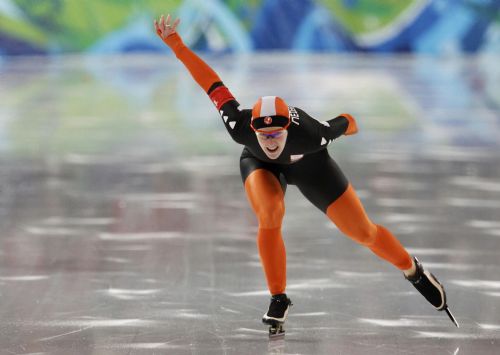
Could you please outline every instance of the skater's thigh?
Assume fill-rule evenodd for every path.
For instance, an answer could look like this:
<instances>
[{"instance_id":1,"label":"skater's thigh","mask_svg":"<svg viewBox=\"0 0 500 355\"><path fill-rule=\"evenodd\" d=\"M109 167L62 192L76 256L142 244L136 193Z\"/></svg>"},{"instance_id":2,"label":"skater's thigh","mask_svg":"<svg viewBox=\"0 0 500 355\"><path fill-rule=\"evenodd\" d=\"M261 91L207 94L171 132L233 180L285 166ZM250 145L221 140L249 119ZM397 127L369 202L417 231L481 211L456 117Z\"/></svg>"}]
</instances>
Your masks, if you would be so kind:
<instances>
[{"instance_id":1,"label":"skater's thigh","mask_svg":"<svg viewBox=\"0 0 500 355\"><path fill-rule=\"evenodd\" d=\"M369 218L362 204L353 187L349 184L345 192L328 206L326 213L329 218L337 227L340 231L363 244L370 244L373 240L377 231L377 227Z\"/></svg>"},{"instance_id":2,"label":"skater's thigh","mask_svg":"<svg viewBox=\"0 0 500 355\"><path fill-rule=\"evenodd\" d=\"M329 155L326 149L310 156L307 156L297 163L293 164L287 171L286 177L291 183L295 184L305 197L325 214L329 205L341 196L346 190L349 184L347 179L337 164Z\"/></svg>"},{"instance_id":3,"label":"skater's thigh","mask_svg":"<svg viewBox=\"0 0 500 355\"><path fill-rule=\"evenodd\" d=\"M279 176L276 171L257 162L253 161L253 158L246 158L241 160L240 164L244 181L244 185L247 196L251 206L259 220L259 224L261 228L275 228L280 227L285 212L284 199L284 187L280 181Z\"/></svg>"}]
</instances>

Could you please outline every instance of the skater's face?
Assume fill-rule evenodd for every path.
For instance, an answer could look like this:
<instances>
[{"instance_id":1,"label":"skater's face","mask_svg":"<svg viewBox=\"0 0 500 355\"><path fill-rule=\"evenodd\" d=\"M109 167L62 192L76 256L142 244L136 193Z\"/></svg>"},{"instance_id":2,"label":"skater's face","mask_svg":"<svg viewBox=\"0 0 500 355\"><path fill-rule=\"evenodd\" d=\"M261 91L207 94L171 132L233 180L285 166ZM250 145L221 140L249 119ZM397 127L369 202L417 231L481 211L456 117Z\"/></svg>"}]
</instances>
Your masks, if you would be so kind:
<instances>
[{"instance_id":1,"label":"skater's face","mask_svg":"<svg viewBox=\"0 0 500 355\"><path fill-rule=\"evenodd\" d=\"M257 139L262 149L266 155L270 159L277 159L280 155L284 149L288 133L289 132L281 127L268 127L260 129L259 128L259 132L256 132Z\"/></svg>"}]
</instances>

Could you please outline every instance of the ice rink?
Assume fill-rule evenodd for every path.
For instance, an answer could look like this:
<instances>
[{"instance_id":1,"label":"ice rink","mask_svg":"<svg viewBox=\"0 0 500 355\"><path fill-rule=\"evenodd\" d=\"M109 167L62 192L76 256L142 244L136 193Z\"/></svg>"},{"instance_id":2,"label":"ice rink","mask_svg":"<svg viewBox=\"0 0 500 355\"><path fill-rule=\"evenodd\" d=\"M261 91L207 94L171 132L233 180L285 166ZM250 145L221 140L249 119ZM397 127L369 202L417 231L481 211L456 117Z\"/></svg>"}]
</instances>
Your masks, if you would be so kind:
<instances>
[{"instance_id":1,"label":"ice rink","mask_svg":"<svg viewBox=\"0 0 500 355\"><path fill-rule=\"evenodd\" d=\"M449 305L461 326L457 330L443 312L438 312L392 267L343 235L292 186L288 187L283 231L288 257L288 296L293 300L284 340L268 341L267 329L260 320L270 301L255 242L257 222L247 202L239 173L240 146L232 142L212 104L173 56L144 56L17 58L0 61L0 354L458 354L499 354L500 348L500 68L497 57L442 58L335 55L276 55L205 57L244 107L250 107L260 95L277 95L322 121L347 111L357 118L360 134L340 138L328 149L358 191L372 220L389 228L446 287Z\"/></svg>"}]
</instances>

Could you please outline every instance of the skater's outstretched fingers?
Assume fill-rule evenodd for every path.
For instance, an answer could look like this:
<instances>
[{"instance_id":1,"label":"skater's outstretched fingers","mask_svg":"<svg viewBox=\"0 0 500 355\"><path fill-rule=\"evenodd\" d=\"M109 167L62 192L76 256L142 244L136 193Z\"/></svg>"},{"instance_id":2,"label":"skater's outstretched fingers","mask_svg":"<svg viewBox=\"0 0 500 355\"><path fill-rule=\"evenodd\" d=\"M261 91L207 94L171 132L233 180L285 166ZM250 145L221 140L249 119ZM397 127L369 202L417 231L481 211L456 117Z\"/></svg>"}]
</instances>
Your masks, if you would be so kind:
<instances>
[{"instance_id":1,"label":"skater's outstretched fingers","mask_svg":"<svg viewBox=\"0 0 500 355\"><path fill-rule=\"evenodd\" d=\"M157 34L163 39L165 39L170 35L176 32L176 29L180 22L180 19L176 19L171 25L171 18L170 14L168 14L166 20L164 15L161 15L159 23L155 18L154 23L154 24Z\"/></svg>"}]
</instances>

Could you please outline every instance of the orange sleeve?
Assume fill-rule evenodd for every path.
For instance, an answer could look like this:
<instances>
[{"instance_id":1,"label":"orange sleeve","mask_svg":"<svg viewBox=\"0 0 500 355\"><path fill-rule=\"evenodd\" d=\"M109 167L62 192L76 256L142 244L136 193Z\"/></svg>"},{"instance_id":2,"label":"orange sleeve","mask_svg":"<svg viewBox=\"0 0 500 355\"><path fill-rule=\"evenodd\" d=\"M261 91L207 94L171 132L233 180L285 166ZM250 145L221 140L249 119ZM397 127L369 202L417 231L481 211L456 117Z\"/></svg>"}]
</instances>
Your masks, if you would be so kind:
<instances>
[{"instance_id":1,"label":"orange sleeve","mask_svg":"<svg viewBox=\"0 0 500 355\"><path fill-rule=\"evenodd\" d=\"M178 59L184 64L191 74L193 78L203 89L207 93L213 83L222 81L214 70L199 57L184 44L181 38L177 33L173 33L163 40L173 51Z\"/></svg>"}]
</instances>

